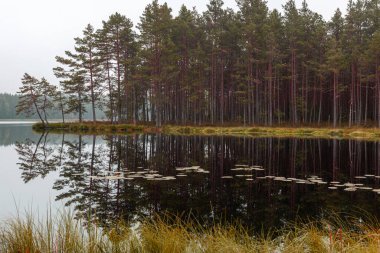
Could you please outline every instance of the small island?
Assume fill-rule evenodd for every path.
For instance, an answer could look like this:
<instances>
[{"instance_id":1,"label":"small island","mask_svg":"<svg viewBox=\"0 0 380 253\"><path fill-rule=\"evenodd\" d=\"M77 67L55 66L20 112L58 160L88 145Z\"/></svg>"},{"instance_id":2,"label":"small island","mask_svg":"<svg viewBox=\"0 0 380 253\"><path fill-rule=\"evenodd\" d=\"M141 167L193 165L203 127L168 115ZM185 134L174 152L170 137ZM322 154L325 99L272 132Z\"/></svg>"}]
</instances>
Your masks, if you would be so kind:
<instances>
[{"instance_id":1,"label":"small island","mask_svg":"<svg viewBox=\"0 0 380 253\"><path fill-rule=\"evenodd\" d=\"M338 8L330 19L311 9L305 0L299 6L295 0L285 0L281 10L268 8L274 0L236 0L236 7L227 7L222 0L209 0L203 11L183 5L175 13L168 3L152 0L144 9L138 21L116 12L95 26L87 24L74 40L71 49L60 53L51 68L56 80L24 73L18 95L3 94L11 103L0 102L0 106L15 108L18 117L38 119L38 123L21 127L16 124L0 128L0 134L7 137L7 142L0 143L0 158L6 158L5 167L12 167L4 175L17 171L24 184L31 187L23 192L45 192L29 182L46 183L53 190L54 202L62 201L61 209L50 208L42 218L33 210L15 215L3 220L0 214L0 252L38 253L43 252L294 252L378 252L380 248L380 88L380 3L376 0L349 0L345 12ZM11 184L2 190L14 193ZM14 137L24 132L23 141Z\"/></svg>"}]
</instances>

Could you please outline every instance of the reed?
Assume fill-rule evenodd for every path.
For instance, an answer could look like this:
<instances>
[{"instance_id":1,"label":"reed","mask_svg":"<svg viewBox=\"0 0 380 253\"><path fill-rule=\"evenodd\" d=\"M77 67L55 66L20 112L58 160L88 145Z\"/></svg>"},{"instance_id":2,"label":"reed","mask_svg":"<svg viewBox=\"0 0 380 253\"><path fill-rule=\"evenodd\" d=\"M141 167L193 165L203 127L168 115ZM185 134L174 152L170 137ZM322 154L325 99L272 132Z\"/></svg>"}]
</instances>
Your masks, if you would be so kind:
<instances>
[{"instance_id":1,"label":"reed","mask_svg":"<svg viewBox=\"0 0 380 253\"><path fill-rule=\"evenodd\" d=\"M64 211L53 217L49 215L43 219L30 213L19 215L0 224L0 252L16 252L29 253L52 252L85 252L89 253L106 252L161 252L165 253L196 252L292 252L380 252L380 225L376 218L371 217L357 218L350 216L342 220L339 215L332 215L327 219L316 221L298 221L272 233L262 234L255 234L240 225L226 225L216 224L206 228L199 222L181 217L167 215L159 216L139 222L137 227L120 221L109 227L105 228L87 221L74 219L73 213Z\"/></svg>"}]
</instances>

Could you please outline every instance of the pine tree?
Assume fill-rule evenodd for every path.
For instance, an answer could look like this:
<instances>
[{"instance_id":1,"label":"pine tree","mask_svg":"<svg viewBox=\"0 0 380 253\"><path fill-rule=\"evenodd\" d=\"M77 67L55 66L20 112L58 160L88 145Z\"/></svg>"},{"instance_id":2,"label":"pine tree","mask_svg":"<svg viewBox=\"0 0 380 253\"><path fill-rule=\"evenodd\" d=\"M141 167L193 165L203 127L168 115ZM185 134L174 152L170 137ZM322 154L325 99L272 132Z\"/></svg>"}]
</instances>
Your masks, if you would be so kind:
<instances>
[{"instance_id":1,"label":"pine tree","mask_svg":"<svg viewBox=\"0 0 380 253\"><path fill-rule=\"evenodd\" d=\"M368 58L370 61L370 63L374 64L375 71L374 72L374 79L373 77L375 84L376 96L375 96L377 103L375 103L375 107L377 110L377 115L376 115L378 127L380 127L380 31L376 31L371 41L370 42L368 52Z\"/></svg>"},{"instance_id":2,"label":"pine tree","mask_svg":"<svg viewBox=\"0 0 380 253\"><path fill-rule=\"evenodd\" d=\"M298 90L298 71L299 73L298 64L298 51L300 40L300 34L301 20L299 12L296 7L295 0L290 0L284 5L285 17L285 25L286 39L288 44L289 62L288 67L290 68L289 103L289 117L292 124L298 124L298 112L297 108Z\"/></svg>"},{"instance_id":3,"label":"pine tree","mask_svg":"<svg viewBox=\"0 0 380 253\"><path fill-rule=\"evenodd\" d=\"M60 84L62 90L67 98L66 109L66 113L74 113L78 114L78 119L81 123L83 119L83 115L86 111L85 105L88 101L85 83L85 76L86 72L80 68L74 60L61 57L57 56L56 58L57 62L61 64L67 68L65 69L62 67L57 67L53 69L55 74L57 78L61 79ZM66 51L66 56L72 56L71 52Z\"/></svg>"},{"instance_id":4,"label":"pine tree","mask_svg":"<svg viewBox=\"0 0 380 253\"><path fill-rule=\"evenodd\" d=\"M109 95L108 107L110 116L112 121L114 116L117 115L117 119L119 123L123 121L124 114L128 112L123 112L123 108L126 109L126 103L128 99L128 93L129 89L128 84L131 80L131 71L133 58L136 53L136 47L135 43L136 35L132 30L133 24L129 19L118 13L111 15L107 21L103 21L103 28L98 33L98 46L102 49L103 75L107 81L106 87Z\"/></svg>"},{"instance_id":5,"label":"pine tree","mask_svg":"<svg viewBox=\"0 0 380 253\"><path fill-rule=\"evenodd\" d=\"M92 118L95 123L96 119L96 114L97 102L99 99L100 93L99 74L100 70L99 65L99 58L96 46L96 38L95 34L94 29L89 23L83 31L83 37L75 38L75 50L76 54L72 54L70 55L77 65L81 69L85 79L86 89L90 93L88 97L90 101L92 109Z\"/></svg>"},{"instance_id":6,"label":"pine tree","mask_svg":"<svg viewBox=\"0 0 380 253\"><path fill-rule=\"evenodd\" d=\"M268 8L265 0L240 0L237 1L239 8L242 21L242 30L244 42L245 61L247 65L247 101L249 101L248 109L247 111L249 123L260 123L259 115L260 115L260 88L261 84L265 81L261 75L258 74L263 73L263 70L261 64L267 62L265 34L267 33L267 28Z\"/></svg>"},{"instance_id":7,"label":"pine tree","mask_svg":"<svg viewBox=\"0 0 380 253\"><path fill-rule=\"evenodd\" d=\"M22 79L22 85L19 92L20 96L18 104L16 108L18 114L22 113L29 117L37 114L42 123L46 125L41 109L41 104L43 104L43 95L39 89L40 81L34 77L26 73L25 73Z\"/></svg>"},{"instance_id":8,"label":"pine tree","mask_svg":"<svg viewBox=\"0 0 380 253\"><path fill-rule=\"evenodd\" d=\"M139 35L134 32L132 21L118 13L111 15L96 32L91 25L87 26L80 37L75 39L75 52L65 51L65 57L56 57L59 66L53 70L60 81L60 89L56 88L43 79L39 80L27 75L23 78L22 97L18 109L29 114L37 114L43 123L47 123L53 103L61 112L63 121L66 113L78 113L81 122L87 105L91 104L93 120L97 120L95 109L103 108L111 122L155 122L157 128L166 123L187 124L215 124L234 123L270 125L279 124L319 124L330 121L334 127L345 124L350 126L371 124L376 121L380 127L379 26L380 10L378 0L349 0L345 18L338 9L330 22L325 22L321 15L310 10L305 0L299 10L294 0L288 0L284 6L283 15L277 10L269 11L266 0L237 0L239 12L224 7L223 0L210 0L204 13L200 14L183 6L177 16L173 18L170 7L155 0L145 8L138 27Z\"/></svg>"},{"instance_id":9,"label":"pine tree","mask_svg":"<svg viewBox=\"0 0 380 253\"><path fill-rule=\"evenodd\" d=\"M330 23L328 24L330 36L329 41L327 52L326 60L326 64L329 71L333 72L333 94L332 98L333 104L333 126L336 127L338 119L338 107L340 99L340 93L341 89L339 87L339 79L340 73L344 67L345 62L345 58L342 47L342 38L344 21L342 17L339 8L335 13Z\"/></svg>"},{"instance_id":10,"label":"pine tree","mask_svg":"<svg viewBox=\"0 0 380 253\"><path fill-rule=\"evenodd\" d=\"M163 120L164 102L165 100L164 93L171 78L170 74L173 62L170 62L170 58L171 50L173 46L171 38L172 26L172 22L171 9L166 5L168 4L159 5L157 0L155 0L146 7L143 14L140 19L138 27L140 31L140 40L142 47L141 54L144 65L144 70L147 75L146 78L151 85L150 93L152 106L153 117L157 127L161 127Z\"/></svg>"},{"instance_id":11,"label":"pine tree","mask_svg":"<svg viewBox=\"0 0 380 253\"><path fill-rule=\"evenodd\" d=\"M48 124L49 111L54 110L54 95L56 87L52 85L44 78L40 80L26 73L25 73L22 79L22 84L23 84L18 93L20 94L19 101L16 110L18 114L23 113L29 117L37 114L39 118L43 124Z\"/></svg>"},{"instance_id":12,"label":"pine tree","mask_svg":"<svg viewBox=\"0 0 380 253\"><path fill-rule=\"evenodd\" d=\"M193 80L197 73L194 72L195 64L200 62L202 60L195 56L195 50L197 49L200 34L199 29L196 23L197 13L194 11L189 10L183 5L174 21L172 41L175 47L174 52L176 59L174 59L177 63L174 72L177 77L178 83L174 82L173 93L174 93L172 105L174 108L173 118L175 122L183 124L192 119L196 119L191 114L191 108L195 109L194 107L191 107L192 100L197 100L199 95L200 95L198 90L194 89Z\"/></svg>"}]
</instances>

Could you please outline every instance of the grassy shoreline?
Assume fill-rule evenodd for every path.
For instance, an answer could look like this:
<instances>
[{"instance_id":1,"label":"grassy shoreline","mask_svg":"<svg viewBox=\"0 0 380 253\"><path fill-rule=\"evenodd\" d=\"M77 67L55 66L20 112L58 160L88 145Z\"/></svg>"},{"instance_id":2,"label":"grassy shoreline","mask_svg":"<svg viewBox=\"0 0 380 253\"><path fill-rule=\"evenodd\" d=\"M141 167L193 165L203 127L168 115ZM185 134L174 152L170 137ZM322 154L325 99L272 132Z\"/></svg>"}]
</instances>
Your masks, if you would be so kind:
<instances>
[{"instance_id":1,"label":"grassy shoreline","mask_svg":"<svg viewBox=\"0 0 380 253\"><path fill-rule=\"evenodd\" d=\"M271 233L252 234L245 228L239 225L225 225L215 224L211 227L205 229L200 222L191 222L184 220L177 216L158 216L143 220L134 224L127 224L121 221L104 228L93 223L75 219L72 213L63 212L55 217L41 218L37 215L28 214L23 218L19 216L0 223L0 252L29 252L33 253L42 252L85 252L89 253L106 252L160 252L169 253L196 252L219 252L223 253L248 252L378 252L380 244L379 222L375 219L362 222L357 218L351 216L349 220L342 220L336 216L326 220L302 222L291 224Z\"/></svg>"},{"instance_id":2,"label":"grassy shoreline","mask_svg":"<svg viewBox=\"0 0 380 253\"><path fill-rule=\"evenodd\" d=\"M33 129L37 131L44 131L76 133L105 135L110 134L150 133L162 133L176 135L194 135L217 136L236 136L259 137L277 137L314 138L341 139L352 139L375 140L380 140L380 128L349 128L307 127L262 127L250 126L246 127L236 126L225 127L215 126L180 126L168 125L158 128L151 125L116 124L100 122L95 123L91 122L84 122L82 123L72 122L70 123L52 123L45 125L39 123L33 124Z\"/></svg>"}]
</instances>

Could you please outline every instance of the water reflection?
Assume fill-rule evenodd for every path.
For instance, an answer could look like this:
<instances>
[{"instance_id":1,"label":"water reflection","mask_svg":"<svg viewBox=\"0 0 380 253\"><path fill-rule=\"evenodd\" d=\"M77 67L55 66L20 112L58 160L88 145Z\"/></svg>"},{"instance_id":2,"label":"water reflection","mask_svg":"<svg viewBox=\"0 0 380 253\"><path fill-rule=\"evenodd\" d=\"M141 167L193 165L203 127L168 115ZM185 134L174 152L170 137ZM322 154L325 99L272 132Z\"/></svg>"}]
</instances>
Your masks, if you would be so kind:
<instances>
[{"instance_id":1,"label":"water reflection","mask_svg":"<svg viewBox=\"0 0 380 253\"><path fill-rule=\"evenodd\" d=\"M380 143L347 140L292 139L219 137L148 135L112 136L60 136L61 140L57 142L57 136L45 133L35 140L28 140L17 143L16 147L19 157L19 167L22 171L22 179L27 183L38 177L44 177L53 171L58 171L59 175L54 184L54 188L58 193L56 200L61 200L75 209L78 217L92 215L102 222L107 223L121 217L130 220L152 215L157 212L190 213L206 223L221 219L229 221L239 219L245 224L259 229L279 226L285 222L300 216L304 218L323 215L324 210L347 211L360 208L376 216L380 216L380 210L378 206L380 196L370 189L380 187L379 170L380 160ZM358 184L372 188L360 189L356 192L344 192L343 188L335 190L329 189L331 185L319 183L309 184L308 179L319 178L321 182L334 182ZM198 166L209 173L183 172L182 167ZM145 176L148 172L161 177L175 177L175 180L150 180ZM265 169L241 171L235 168L258 165ZM274 180L273 177L284 177L288 180ZM307 181L308 183L301 183L295 179ZM50 137L56 141L50 142Z\"/></svg>"}]
</instances>

